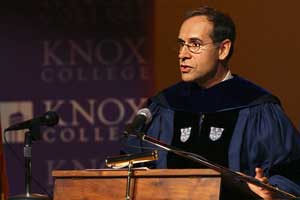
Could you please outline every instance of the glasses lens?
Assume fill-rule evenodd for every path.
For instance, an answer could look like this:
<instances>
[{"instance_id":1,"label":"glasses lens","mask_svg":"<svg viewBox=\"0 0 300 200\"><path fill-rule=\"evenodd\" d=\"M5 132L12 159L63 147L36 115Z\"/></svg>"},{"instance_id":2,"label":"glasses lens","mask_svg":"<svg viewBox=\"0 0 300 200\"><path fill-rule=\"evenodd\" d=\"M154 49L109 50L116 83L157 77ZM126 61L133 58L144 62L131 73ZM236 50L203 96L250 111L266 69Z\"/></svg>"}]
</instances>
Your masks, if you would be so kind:
<instances>
[{"instance_id":1,"label":"glasses lens","mask_svg":"<svg viewBox=\"0 0 300 200\"><path fill-rule=\"evenodd\" d=\"M191 42L193 43L189 44L188 45L189 50L193 53L198 53L201 47L201 44L197 42Z\"/></svg>"}]
</instances>

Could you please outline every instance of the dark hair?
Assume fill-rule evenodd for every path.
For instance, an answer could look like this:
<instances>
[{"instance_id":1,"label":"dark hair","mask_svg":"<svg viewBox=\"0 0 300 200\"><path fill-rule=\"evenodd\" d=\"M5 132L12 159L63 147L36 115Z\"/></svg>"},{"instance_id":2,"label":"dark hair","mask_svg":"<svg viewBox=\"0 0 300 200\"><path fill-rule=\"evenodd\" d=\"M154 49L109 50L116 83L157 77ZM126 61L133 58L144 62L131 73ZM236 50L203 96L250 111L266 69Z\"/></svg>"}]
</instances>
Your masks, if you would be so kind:
<instances>
[{"instance_id":1,"label":"dark hair","mask_svg":"<svg viewBox=\"0 0 300 200\"><path fill-rule=\"evenodd\" d=\"M219 11L213 8L206 6L202 6L194 10L190 11L185 14L184 21L192 17L197 16L206 16L208 20L209 21L213 23L213 31L211 35L209 36L212 38L213 42L221 42L226 39L230 39L232 43L229 54L228 55L226 59L227 60L229 60L233 53L234 49L234 44L236 36L235 25L233 21L230 16Z\"/></svg>"}]
</instances>

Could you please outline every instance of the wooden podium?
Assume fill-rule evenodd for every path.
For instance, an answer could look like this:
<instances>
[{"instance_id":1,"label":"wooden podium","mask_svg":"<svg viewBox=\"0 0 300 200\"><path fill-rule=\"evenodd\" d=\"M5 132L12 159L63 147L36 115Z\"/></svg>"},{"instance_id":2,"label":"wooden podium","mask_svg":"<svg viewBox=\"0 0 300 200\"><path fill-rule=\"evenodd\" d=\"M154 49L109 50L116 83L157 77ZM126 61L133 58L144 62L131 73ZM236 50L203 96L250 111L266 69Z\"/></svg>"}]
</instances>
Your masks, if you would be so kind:
<instances>
[{"instance_id":1,"label":"wooden podium","mask_svg":"<svg viewBox=\"0 0 300 200\"><path fill-rule=\"evenodd\" d=\"M147 169L134 169L131 185L131 195L133 200L179 200L218 200L220 191L221 179L220 174L214 170L206 169L155 169L151 170ZM61 170L53 171L52 175L55 177L54 191L54 200L125 200L127 178L128 172L125 170L104 170L71 170L65 171Z\"/></svg>"}]
</instances>

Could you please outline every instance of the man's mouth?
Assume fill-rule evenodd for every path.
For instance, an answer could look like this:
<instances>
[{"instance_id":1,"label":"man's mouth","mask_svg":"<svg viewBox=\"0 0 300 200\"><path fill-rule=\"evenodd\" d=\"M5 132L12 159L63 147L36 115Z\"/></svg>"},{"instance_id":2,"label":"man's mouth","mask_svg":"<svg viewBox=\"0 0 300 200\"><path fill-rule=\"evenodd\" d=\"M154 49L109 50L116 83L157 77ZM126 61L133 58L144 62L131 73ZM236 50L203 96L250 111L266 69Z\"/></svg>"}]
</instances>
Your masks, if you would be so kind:
<instances>
[{"instance_id":1,"label":"man's mouth","mask_svg":"<svg viewBox=\"0 0 300 200\"><path fill-rule=\"evenodd\" d=\"M191 71L192 69L192 67L187 65L180 65L180 71L183 73L187 73Z\"/></svg>"}]
</instances>

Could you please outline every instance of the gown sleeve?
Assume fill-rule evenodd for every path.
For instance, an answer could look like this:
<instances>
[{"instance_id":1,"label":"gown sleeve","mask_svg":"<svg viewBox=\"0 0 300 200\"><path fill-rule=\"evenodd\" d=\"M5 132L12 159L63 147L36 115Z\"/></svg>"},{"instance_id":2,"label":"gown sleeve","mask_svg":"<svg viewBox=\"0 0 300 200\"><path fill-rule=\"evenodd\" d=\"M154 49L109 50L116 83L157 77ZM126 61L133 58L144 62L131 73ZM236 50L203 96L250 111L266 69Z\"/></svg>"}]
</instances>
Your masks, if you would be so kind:
<instances>
[{"instance_id":1,"label":"gown sleeve","mask_svg":"<svg viewBox=\"0 0 300 200\"><path fill-rule=\"evenodd\" d=\"M241 171L250 175L255 176L255 167L259 167L263 168L265 174L269 179L270 184L295 195L300 197L300 134L285 114L279 104L268 103L250 108L249 117L246 123L241 155Z\"/></svg>"}]
</instances>

